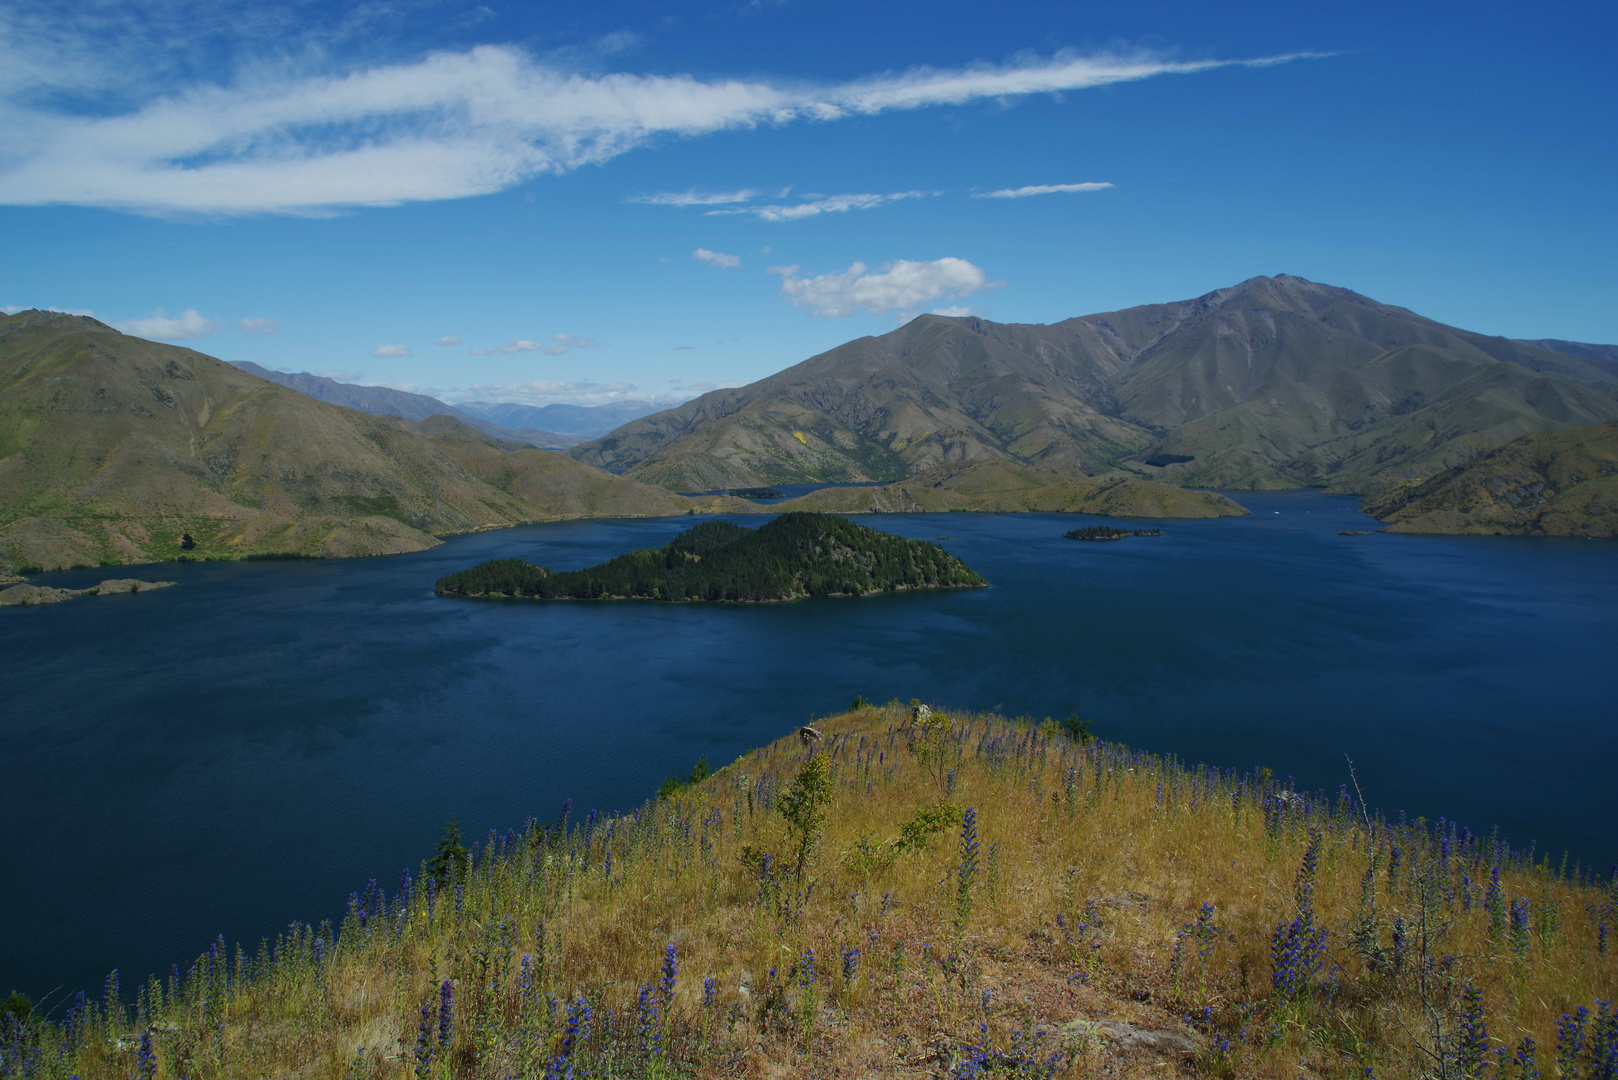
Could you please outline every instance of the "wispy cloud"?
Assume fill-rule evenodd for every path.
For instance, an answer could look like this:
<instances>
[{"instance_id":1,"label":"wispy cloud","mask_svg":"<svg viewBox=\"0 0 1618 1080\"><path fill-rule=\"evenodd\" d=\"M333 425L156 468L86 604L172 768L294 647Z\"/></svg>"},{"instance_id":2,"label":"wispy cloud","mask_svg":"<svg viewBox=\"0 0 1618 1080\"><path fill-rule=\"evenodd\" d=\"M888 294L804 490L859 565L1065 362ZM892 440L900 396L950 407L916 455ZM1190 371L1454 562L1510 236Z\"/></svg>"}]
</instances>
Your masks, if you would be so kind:
<instances>
[{"instance_id":1,"label":"wispy cloud","mask_svg":"<svg viewBox=\"0 0 1618 1080\"><path fill-rule=\"evenodd\" d=\"M548 343L522 339L516 339L492 350L484 349L469 349L470 355L485 356L495 353L506 355L538 351L550 356L563 355L571 349L597 347L600 342L584 337L578 337L564 333L556 333Z\"/></svg>"},{"instance_id":2,"label":"wispy cloud","mask_svg":"<svg viewBox=\"0 0 1618 1080\"><path fill-rule=\"evenodd\" d=\"M741 266L741 259L736 256L713 251L703 248L698 248L693 253L693 257L699 260L723 269L731 269Z\"/></svg>"},{"instance_id":3,"label":"wispy cloud","mask_svg":"<svg viewBox=\"0 0 1618 1080\"><path fill-rule=\"evenodd\" d=\"M373 350L371 354L373 358L399 358L411 356L412 352L405 346L401 344L378 344Z\"/></svg>"},{"instance_id":4,"label":"wispy cloud","mask_svg":"<svg viewBox=\"0 0 1618 1080\"><path fill-rule=\"evenodd\" d=\"M1013 189L1003 189L990 192L972 194L973 198L1013 199L1047 194L1092 192L1108 189L1116 186L1110 182L1084 182L1079 183L1044 185L1031 185Z\"/></svg>"},{"instance_id":5,"label":"wispy cloud","mask_svg":"<svg viewBox=\"0 0 1618 1080\"><path fill-rule=\"evenodd\" d=\"M199 314L195 308L188 308L178 317L168 317L162 308L157 308L150 317L125 321L114 325L120 332L142 338L168 341L197 339L214 334L225 328L226 324L223 320L207 318Z\"/></svg>"},{"instance_id":6,"label":"wispy cloud","mask_svg":"<svg viewBox=\"0 0 1618 1080\"><path fill-rule=\"evenodd\" d=\"M1153 53L1065 53L955 69L918 68L827 86L681 75L585 74L540 61L514 46L480 46L467 51L435 53L415 62L309 74L239 74L233 83L125 87L138 106L85 112L52 105L44 66L31 63L0 81L0 126L7 130L7 147L0 154L0 203L15 205L71 204L162 214L330 213L335 209L465 197L506 189L533 177L597 164L661 139L807 121L826 122L893 111L1066 91L1229 66L1268 66L1312 53L1234 61L1176 61Z\"/></svg>"},{"instance_id":7,"label":"wispy cloud","mask_svg":"<svg viewBox=\"0 0 1618 1080\"><path fill-rule=\"evenodd\" d=\"M463 342L459 336L447 336L442 338L436 343L438 346L445 347L460 346Z\"/></svg>"},{"instance_id":8,"label":"wispy cloud","mask_svg":"<svg viewBox=\"0 0 1618 1080\"><path fill-rule=\"evenodd\" d=\"M243 334L266 336L277 334L280 329L277 320L271 318L252 317L242 319L239 324Z\"/></svg>"},{"instance_id":9,"label":"wispy cloud","mask_svg":"<svg viewBox=\"0 0 1618 1080\"><path fill-rule=\"evenodd\" d=\"M782 204L709 210L705 215L751 215L761 221L774 222L798 220L826 213L835 213L869 209L900 200L925 197L930 193L919 191L907 191L887 194L849 194L824 197L794 204Z\"/></svg>"},{"instance_id":10,"label":"wispy cloud","mask_svg":"<svg viewBox=\"0 0 1618 1080\"><path fill-rule=\"evenodd\" d=\"M681 207L722 205L750 201L760 193L750 189L746 189L725 193L699 193L693 189L682 193L669 192L632 196L625 201L635 203Z\"/></svg>"},{"instance_id":11,"label":"wispy cloud","mask_svg":"<svg viewBox=\"0 0 1618 1080\"><path fill-rule=\"evenodd\" d=\"M795 306L811 308L814 316L847 317L859 308L873 314L913 309L938 300L960 298L990 285L985 272L964 259L948 257L930 261L898 260L885 264L880 272L868 272L865 263L855 262L846 272L799 278L797 266L775 267L770 272L782 275L781 293Z\"/></svg>"}]
</instances>

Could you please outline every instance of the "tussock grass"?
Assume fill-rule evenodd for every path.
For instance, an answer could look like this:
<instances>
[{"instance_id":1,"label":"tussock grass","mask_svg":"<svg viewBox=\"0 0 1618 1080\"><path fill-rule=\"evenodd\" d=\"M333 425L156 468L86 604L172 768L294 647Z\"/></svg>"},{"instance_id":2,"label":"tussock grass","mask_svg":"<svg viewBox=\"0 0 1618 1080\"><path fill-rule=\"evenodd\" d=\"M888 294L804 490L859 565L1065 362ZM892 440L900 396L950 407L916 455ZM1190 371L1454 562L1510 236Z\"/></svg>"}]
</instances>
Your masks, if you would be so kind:
<instances>
[{"instance_id":1,"label":"tussock grass","mask_svg":"<svg viewBox=\"0 0 1618 1080\"><path fill-rule=\"evenodd\" d=\"M820 742L783 739L630 816L574 815L480 842L467 869L435 882L426 863L389 895L374 885L354 897L341 928L295 926L251 956L218 942L185 976L78 1000L64 1023L10 1028L0 1075L52 1077L561 1077L977 1075L1298 1077L1612 1077L1618 1068L1618 974L1616 888L1441 822L1381 820L1349 795L1298 794L1265 773L1221 774L998 716L936 713L918 720L894 702L822 720Z\"/></svg>"}]
</instances>

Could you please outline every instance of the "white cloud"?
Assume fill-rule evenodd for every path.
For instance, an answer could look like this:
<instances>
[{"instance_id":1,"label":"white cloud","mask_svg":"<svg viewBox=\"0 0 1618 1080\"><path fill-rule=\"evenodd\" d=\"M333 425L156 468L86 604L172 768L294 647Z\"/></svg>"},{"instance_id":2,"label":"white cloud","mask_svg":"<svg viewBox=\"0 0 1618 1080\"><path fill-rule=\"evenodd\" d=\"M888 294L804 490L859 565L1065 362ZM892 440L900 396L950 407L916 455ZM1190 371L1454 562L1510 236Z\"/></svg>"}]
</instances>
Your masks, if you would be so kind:
<instances>
[{"instance_id":1,"label":"white cloud","mask_svg":"<svg viewBox=\"0 0 1618 1080\"><path fill-rule=\"evenodd\" d=\"M402 344L378 344L373 350L371 355L375 358L394 358L407 357L412 355L411 351Z\"/></svg>"},{"instance_id":2,"label":"white cloud","mask_svg":"<svg viewBox=\"0 0 1618 1080\"><path fill-rule=\"evenodd\" d=\"M974 314L976 309L969 305L953 305L945 307L932 309L931 314L952 317L962 317Z\"/></svg>"},{"instance_id":3,"label":"white cloud","mask_svg":"<svg viewBox=\"0 0 1618 1080\"><path fill-rule=\"evenodd\" d=\"M278 321L272 318L256 317L251 317L240 320L240 327L243 333L251 335L259 335L266 336L276 334L279 329Z\"/></svg>"},{"instance_id":4,"label":"white cloud","mask_svg":"<svg viewBox=\"0 0 1618 1080\"><path fill-rule=\"evenodd\" d=\"M797 266L776 267L769 270L782 276L781 292L794 306L809 307L816 316L848 317L858 308L874 314L911 309L937 300L963 297L990 284L983 270L963 259L948 257L930 261L898 260L885 264L880 272L868 272L865 263L856 262L845 272L800 279Z\"/></svg>"},{"instance_id":5,"label":"white cloud","mask_svg":"<svg viewBox=\"0 0 1618 1080\"><path fill-rule=\"evenodd\" d=\"M707 215L732 215L745 214L755 216L759 221L774 222L797 220L825 213L834 213L870 209L891 202L906 199L924 197L929 193L918 191L907 191L888 194L852 194L831 196L795 204L757 206L706 211Z\"/></svg>"},{"instance_id":6,"label":"white cloud","mask_svg":"<svg viewBox=\"0 0 1618 1080\"><path fill-rule=\"evenodd\" d=\"M461 338L457 336L447 336L440 339L436 344L440 346L458 346L463 343Z\"/></svg>"},{"instance_id":7,"label":"white cloud","mask_svg":"<svg viewBox=\"0 0 1618 1080\"><path fill-rule=\"evenodd\" d=\"M140 64L100 74L122 91L104 99L142 102L121 112L63 105L48 64L18 64L0 78L0 124L8 133L0 163L0 203L14 205L80 204L154 214L331 213L334 209L464 197L506 189L538 175L568 172L672 136L693 137L723 131L1051 93L1229 66L1266 66L1312 54L1239 61L1177 62L1152 53L1055 54L950 70L919 68L827 86L672 75L586 74L538 61L515 46L479 46L464 52L438 52L411 63L373 64L340 73L277 73L269 66L238 72L232 82L181 85L159 76L131 85ZM93 38L80 44L80 66L94 62Z\"/></svg>"},{"instance_id":8,"label":"white cloud","mask_svg":"<svg viewBox=\"0 0 1618 1080\"><path fill-rule=\"evenodd\" d=\"M195 308L188 308L178 317L169 318L161 307L147 318L130 320L116 324L115 328L126 334L154 340L190 340L205 337L218 332L227 325L224 321L201 316Z\"/></svg>"},{"instance_id":9,"label":"white cloud","mask_svg":"<svg viewBox=\"0 0 1618 1080\"><path fill-rule=\"evenodd\" d=\"M1013 189L1003 189L990 192L974 194L973 198L1009 199L1057 193L1076 193L1097 191L1115 187L1111 182L1085 182L1080 183L1045 185L1031 185Z\"/></svg>"},{"instance_id":10,"label":"white cloud","mask_svg":"<svg viewBox=\"0 0 1618 1080\"><path fill-rule=\"evenodd\" d=\"M548 344L526 339L516 339L496 348L492 352L507 355L533 351L541 351L550 356L559 356L575 348L587 348L599 345L595 340L557 332ZM473 349L471 355L491 355L491 350Z\"/></svg>"},{"instance_id":11,"label":"white cloud","mask_svg":"<svg viewBox=\"0 0 1618 1080\"><path fill-rule=\"evenodd\" d=\"M693 252L693 257L699 260L724 269L738 268L741 264L739 257L709 250L700 247Z\"/></svg>"},{"instance_id":12,"label":"white cloud","mask_svg":"<svg viewBox=\"0 0 1618 1080\"><path fill-rule=\"evenodd\" d=\"M693 189L682 193L669 192L632 196L626 202L680 207L721 205L749 201L759 193L749 188L727 193L698 193Z\"/></svg>"},{"instance_id":13,"label":"white cloud","mask_svg":"<svg viewBox=\"0 0 1618 1080\"><path fill-rule=\"evenodd\" d=\"M462 390L450 392L451 397L442 399L460 401L514 402L533 405L562 403L593 405L628 399L644 399L648 396L640 392L635 384L626 382L602 384L591 382L570 383L561 381L540 380L529 382L512 382L497 384L477 384Z\"/></svg>"},{"instance_id":14,"label":"white cloud","mask_svg":"<svg viewBox=\"0 0 1618 1080\"><path fill-rule=\"evenodd\" d=\"M26 309L20 306L6 305L0 307L0 314L8 316L16 314Z\"/></svg>"}]
</instances>

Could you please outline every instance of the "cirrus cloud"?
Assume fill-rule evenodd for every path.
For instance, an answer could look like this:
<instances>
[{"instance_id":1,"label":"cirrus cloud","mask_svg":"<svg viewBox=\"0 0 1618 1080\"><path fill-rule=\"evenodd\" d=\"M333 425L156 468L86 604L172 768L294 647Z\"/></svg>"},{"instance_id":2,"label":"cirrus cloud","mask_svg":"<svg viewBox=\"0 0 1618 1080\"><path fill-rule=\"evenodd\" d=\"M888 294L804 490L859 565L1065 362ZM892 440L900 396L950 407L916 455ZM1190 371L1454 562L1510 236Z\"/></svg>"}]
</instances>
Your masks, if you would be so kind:
<instances>
[{"instance_id":1,"label":"cirrus cloud","mask_svg":"<svg viewBox=\"0 0 1618 1080\"><path fill-rule=\"evenodd\" d=\"M1047 194L1092 192L1112 188L1114 184L1110 182L1084 182L1080 183L1041 185L1030 185L1012 189L1003 189L990 192L972 194L972 198L1013 199Z\"/></svg>"},{"instance_id":2,"label":"cirrus cloud","mask_svg":"<svg viewBox=\"0 0 1618 1080\"><path fill-rule=\"evenodd\" d=\"M372 351L371 355L375 358L399 358L412 356L412 352L405 346L401 344L378 344Z\"/></svg>"},{"instance_id":3,"label":"cirrus cloud","mask_svg":"<svg viewBox=\"0 0 1618 1080\"><path fill-rule=\"evenodd\" d=\"M1263 67L1316 53L1230 61L1177 61L1150 52L1062 53L955 69L915 68L826 86L682 75L586 74L537 60L518 47L489 45L431 54L415 62L373 65L336 73L239 76L234 82L184 87L145 86L143 102L122 113L87 113L56 105L40 66L1 82L0 123L8 133L0 162L0 204L94 206L157 215L326 214L338 209L468 197L503 190L536 176L568 172L670 137L696 137L723 131L878 115L887 112L1074 90L1233 66Z\"/></svg>"},{"instance_id":4,"label":"cirrus cloud","mask_svg":"<svg viewBox=\"0 0 1618 1080\"><path fill-rule=\"evenodd\" d=\"M845 272L800 278L797 266L775 267L770 270L782 277L781 292L794 306L811 308L813 316L850 317L858 308L873 314L907 310L942 299L960 298L990 285L986 273L965 259L947 257L930 261L895 260L884 265L879 272L869 272L865 264L857 261Z\"/></svg>"},{"instance_id":5,"label":"cirrus cloud","mask_svg":"<svg viewBox=\"0 0 1618 1080\"><path fill-rule=\"evenodd\" d=\"M730 208L705 211L706 216L727 215L750 215L763 222L777 222L798 220L826 213L837 213L874 208L898 200L925 197L928 193L920 191L906 191L887 194L850 194L824 197L794 204Z\"/></svg>"}]
</instances>

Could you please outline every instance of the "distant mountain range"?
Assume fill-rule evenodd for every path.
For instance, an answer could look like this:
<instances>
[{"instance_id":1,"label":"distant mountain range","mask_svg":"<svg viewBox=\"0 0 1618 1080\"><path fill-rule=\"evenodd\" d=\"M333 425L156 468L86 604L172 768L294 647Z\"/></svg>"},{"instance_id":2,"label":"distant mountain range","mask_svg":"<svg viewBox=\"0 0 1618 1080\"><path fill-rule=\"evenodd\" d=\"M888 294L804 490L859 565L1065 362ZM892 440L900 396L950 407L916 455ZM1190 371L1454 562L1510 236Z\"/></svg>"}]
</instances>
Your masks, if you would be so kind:
<instances>
[{"instance_id":1,"label":"distant mountain range","mask_svg":"<svg viewBox=\"0 0 1618 1080\"><path fill-rule=\"evenodd\" d=\"M643 417L568 452L578 460L677 490L702 490L785 482L897 481L945 464L995 459L1094 475L1118 472L1182 485L1251 489L1317 486L1362 495L1442 472L1529 433L1618 421L1618 371L1613 347L1564 342L1520 342L1457 329L1344 289L1283 275L1256 278L1188 300L1076 318L1050 325L1000 324L974 317L921 316L885 336L860 338L745 387L715 391L667 411Z\"/></svg>"},{"instance_id":2,"label":"distant mountain range","mask_svg":"<svg viewBox=\"0 0 1618 1080\"><path fill-rule=\"evenodd\" d=\"M456 407L460 410L511 429L537 429L585 439L599 437L631 421L660 411L663 407L644 400L624 400L593 406L562 404L532 406L515 403L465 402Z\"/></svg>"},{"instance_id":3,"label":"distant mountain range","mask_svg":"<svg viewBox=\"0 0 1618 1080\"><path fill-rule=\"evenodd\" d=\"M475 411L468 411L427 396L384 387L345 383L308 373L289 373L274 371L249 361L233 361L233 366L256 376L297 391L315 399L377 415L396 416L417 422L435 415L448 415L490 435L549 449L563 449L578 444L582 438L536 428L522 424L510 425L492 420Z\"/></svg>"},{"instance_id":4,"label":"distant mountain range","mask_svg":"<svg viewBox=\"0 0 1618 1080\"><path fill-rule=\"evenodd\" d=\"M353 555L409 551L434 545L438 536L533 521L586 516L661 516L703 512L760 512L758 505L729 497L691 499L589 467L559 454L492 437L447 414L415 422L327 403L189 349L129 337L91 318L32 310L0 318L0 578L23 569L279 553Z\"/></svg>"}]
</instances>

